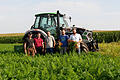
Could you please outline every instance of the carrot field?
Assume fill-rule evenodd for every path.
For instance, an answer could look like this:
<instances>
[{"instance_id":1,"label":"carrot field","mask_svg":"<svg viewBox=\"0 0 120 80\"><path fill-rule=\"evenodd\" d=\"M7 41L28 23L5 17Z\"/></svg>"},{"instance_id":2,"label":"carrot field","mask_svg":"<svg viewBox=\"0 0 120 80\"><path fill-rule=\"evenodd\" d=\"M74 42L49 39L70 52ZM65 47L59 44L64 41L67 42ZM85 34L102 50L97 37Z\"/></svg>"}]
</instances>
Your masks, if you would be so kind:
<instances>
[{"instance_id":1,"label":"carrot field","mask_svg":"<svg viewBox=\"0 0 120 80\"><path fill-rule=\"evenodd\" d=\"M0 44L0 80L120 80L120 42L114 42L110 43L101 43L99 44L100 50L97 52L90 52L86 54L84 53L79 54L81 55L76 54L75 52L68 54L67 53L63 55L58 53L53 54L39 55L41 56L36 55L35 57L30 56L26 56L24 53L20 52L14 52L14 46L17 45L23 45L21 44Z\"/></svg>"}]
</instances>

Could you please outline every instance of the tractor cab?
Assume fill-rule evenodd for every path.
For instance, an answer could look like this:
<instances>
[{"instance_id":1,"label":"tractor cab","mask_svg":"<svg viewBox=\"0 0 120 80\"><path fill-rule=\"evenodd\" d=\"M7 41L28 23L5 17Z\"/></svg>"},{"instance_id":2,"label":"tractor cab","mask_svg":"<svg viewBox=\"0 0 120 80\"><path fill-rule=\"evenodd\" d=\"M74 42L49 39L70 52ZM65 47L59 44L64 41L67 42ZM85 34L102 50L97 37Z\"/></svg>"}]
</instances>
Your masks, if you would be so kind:
<instances>
[{"instance_id":1,"label":"tractor cab","mask_svg":"<svg viewBox=\"0 0 120 80\"><path fill-rule=\"evenodd\" d=\"M59 13L59 23L58 21L58 14L56 13L43 13L41 14L37 14L36 13L35 18L36 16L35 21L32 27L30 28L33 29L39 29L44 31L45 32L50 31L53 36L55 36L57 32L60 32L57 30L62 28L60 27L68 27L68 24L64 18L64 15ZM59 27L58 25L59 24Z\"/></svg>"}]
</instances>

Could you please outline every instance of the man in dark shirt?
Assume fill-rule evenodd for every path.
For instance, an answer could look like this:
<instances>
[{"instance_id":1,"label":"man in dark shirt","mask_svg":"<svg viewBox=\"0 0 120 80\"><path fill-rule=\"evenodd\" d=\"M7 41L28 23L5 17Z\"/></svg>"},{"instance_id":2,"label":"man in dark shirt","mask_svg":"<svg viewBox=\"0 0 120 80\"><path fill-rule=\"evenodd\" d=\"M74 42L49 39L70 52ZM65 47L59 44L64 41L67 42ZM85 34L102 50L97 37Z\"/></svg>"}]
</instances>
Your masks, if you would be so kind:
<instances>
[{"instance_id":1,"label":"man in dark shirt","mask_svg":"<svg viewBox=\"0 0 120 80\"><path fill-rule=\"evenodd\" d=\"M36 50L34 44L34 40L32 38L32 33L30 32L29 31L28 36L25 40L24 45L24 51L26 55L28 52L28 56L29 56L31 52L33 57L34 55L35 57Z\"/></svg>"}]
</instances>

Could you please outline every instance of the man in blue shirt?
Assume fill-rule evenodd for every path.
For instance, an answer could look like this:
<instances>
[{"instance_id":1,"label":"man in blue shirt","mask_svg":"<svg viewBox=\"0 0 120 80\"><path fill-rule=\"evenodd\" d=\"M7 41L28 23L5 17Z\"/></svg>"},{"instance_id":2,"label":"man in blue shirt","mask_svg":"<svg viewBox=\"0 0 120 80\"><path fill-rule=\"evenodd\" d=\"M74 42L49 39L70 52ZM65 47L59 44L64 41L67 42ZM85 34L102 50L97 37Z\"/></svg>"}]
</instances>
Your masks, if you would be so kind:
<instances>
[{"instance_id":1,"label":"man in blue shirt","mask_svg":"<svg viewBox=\"0 0 120 80\"><path fill-rule=\"evenodd\" d=\"M60 53L62 53L62 54L67 52L68 42L69 36L65 34L65 30L62 30L62 35L60 35L59 39L61 43L61 48Z\"/></svg>"}]
</instances>

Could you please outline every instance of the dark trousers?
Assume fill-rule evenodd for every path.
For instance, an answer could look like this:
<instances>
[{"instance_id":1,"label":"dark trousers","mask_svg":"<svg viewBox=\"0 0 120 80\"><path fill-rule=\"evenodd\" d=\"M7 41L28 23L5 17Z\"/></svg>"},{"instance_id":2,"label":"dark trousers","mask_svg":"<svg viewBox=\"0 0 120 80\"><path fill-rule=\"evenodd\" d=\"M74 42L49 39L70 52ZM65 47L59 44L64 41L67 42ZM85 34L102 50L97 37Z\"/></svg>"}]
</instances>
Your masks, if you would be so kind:
<instances>
[{"instance_id":1,"label":"dark trousers","mask_svg":"<svg viewBox=\"0 0 120 80\"><path fill-rule=\"evenodd\" d=\"M46 48L46 53L54 53L54 48Z\"/></svg>"},{"instance_id":2,"label":"dark trousers","mask_svg":"<svg viewBox=\"0 0 120 80\"><path fill-rule=\"evenodd\" d=\"M37 53L42 54L43 52L42 51L42 47L36 47L36 49Z\"/></svg>"}]
</instances>

